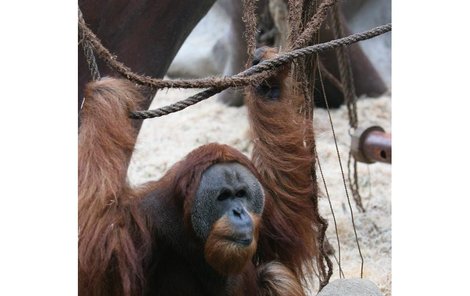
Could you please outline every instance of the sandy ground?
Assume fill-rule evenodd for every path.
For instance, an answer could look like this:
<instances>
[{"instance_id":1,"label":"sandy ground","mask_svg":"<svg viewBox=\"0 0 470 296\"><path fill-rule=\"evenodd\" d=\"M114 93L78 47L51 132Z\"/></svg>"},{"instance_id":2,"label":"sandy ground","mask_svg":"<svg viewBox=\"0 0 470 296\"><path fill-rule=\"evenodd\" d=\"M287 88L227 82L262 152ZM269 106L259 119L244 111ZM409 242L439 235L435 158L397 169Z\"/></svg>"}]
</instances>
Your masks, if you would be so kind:
<instances>
[{"instance_id":1,"label":"sandy ground","mask_svg":"<svg viewBox=\"0 0 470 296\"><path fill-rule=\"evenodd\" d=\"M136 184L161 177L165 171L194 148L207 143L216 142L232 145L249 156L252 146L248 136L247 111L245 107L238 108L223 106L215 97L180 112L160 118L146 120L141 130L129 170L129 179ZM372 165L358 164L360 186L366 213L357 212L353 199L351 200L359 242L364 260L364 277L376 283L385 295L391 295L391 165L378 163ZM360 258L356 243L342 177L327 111L318 108L314 114L318 153L336 218L341 245L341 265L346 278L360 277ZM359 125L378 124L390 132L391 110L391 103L389 95L376 99L364 98L358 101ZM350 139L347 112L344 107L331 113L344 170L346 175ZM185 98L197 91L194 90L163 90L158 93L151 108L163 106ZM320 200L321 214L329 220L328 238L336 250L336 256L339 256L332 214L326 197ZM339 277L338 264L336 264L332 280ZM324 194L323 182L319 178L319 186ZM316 281L311 295L315 295L317 286Z\"/></svg>"}]
</instances>

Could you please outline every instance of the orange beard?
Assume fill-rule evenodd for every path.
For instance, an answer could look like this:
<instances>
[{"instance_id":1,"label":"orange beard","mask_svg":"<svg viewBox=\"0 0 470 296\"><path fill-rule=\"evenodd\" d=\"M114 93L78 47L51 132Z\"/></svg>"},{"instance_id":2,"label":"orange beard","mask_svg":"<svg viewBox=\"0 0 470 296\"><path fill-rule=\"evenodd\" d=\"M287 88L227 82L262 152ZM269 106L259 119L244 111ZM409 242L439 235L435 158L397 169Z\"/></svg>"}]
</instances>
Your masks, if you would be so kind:
<instances>
[{"instance_id":1,"label":"orange beard","mask_svg":"<svg viewBox=\"0 0 470 296\"><path fill-rule=\"evenodd\" d=\"M227 275L240 273L256 252L259 228L259 222L260 218L256 215L250 213L253 223L253 239L250 245L246 246L239 244L229 240L233 235L232 227L228 220L227 216L224 216L215 222L206 242L205 247L205 258L208 264L218 272L223 275Z\"/></svg>"}]
</instances>

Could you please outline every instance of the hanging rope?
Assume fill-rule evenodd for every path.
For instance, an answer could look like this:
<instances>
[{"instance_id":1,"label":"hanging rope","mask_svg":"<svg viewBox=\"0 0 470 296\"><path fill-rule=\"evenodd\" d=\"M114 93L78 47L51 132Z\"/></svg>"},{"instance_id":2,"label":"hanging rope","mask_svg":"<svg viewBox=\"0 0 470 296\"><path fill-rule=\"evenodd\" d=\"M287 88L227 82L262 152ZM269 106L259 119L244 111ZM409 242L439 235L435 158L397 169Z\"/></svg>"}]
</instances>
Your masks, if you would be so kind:
<instances>
[{"instance_id":1,"label":"hanging rope","mask_svg":"<svg viewBox=\"0 0 470 296\"><path fill-rule=\"evenodd\" d=\"M349 122L351 129L356 129L358 125L358 119L356 102L357 100L352 69L349 53L349 48L345 47L337 48L336 52L339 68L340 77L342 84L342 88L348 112ZM362 202L362 198L359 191L359 187L357 169L357 161L353 158L352 163L353 176L351 176L351 152L348 158L348 182L356 205L360 212L366 212ZM339 5L336 5L333 13L333 33L335 39L344 36L344 31L340 17L340 9Z\"/></svg>"},{"instance_id":2,"label":"hanging rope","mask_svg":"<svg viewBox=\"0 0 470 296\"><path fill-rule=\"evenodd\" d=\"M101 78L93 50L93 48L90 42L85 36L81 26L79 26L79 35L80 39L79 44L81 43L83 49L84 55L88 65L90 72L92 80L98 80ZM79 7L78 10L78 16L79 20L83 20L83 15ZM80 110L82 109L86 99L85 96L82 100L81 107L80 105Z\"/></svg>"},{"instance_id":3,"label":"hanging rope","mask_svg":"<svg viewBox=\"0 0 470 296\"><path fill-rule=\"evenodd\" d=\"M200 102L216 94L229 87L236 86L240 86L259 83L260 77L265 79L274 74L278 68L299 58L337 48L337 47L346 46L360 41L369 39L391 31L392 25L386 24L364 32L355 34L342 38L323 43L310 46L304 48L291 51L280 55L274 59L266 60L248 69L229 78L197 81L197 85L192 88L201 88L207 86L214 86L195 95L171 105L153 110L141 111L134 111L129 116L134 119L145 119L158 117L180 111L190 106ZM185 85L188 81L179 80L181 81L175 81L171 87L182 87L181 85ZM158 80L165 83L169 81ZM168 84L163 87L170 87Z\"/></svg>"},{"instance_id":4,"label":"hanging rope","mask_svg":"<svg viewBox=\"0 0 470 296\"><path fill-rule=\"evenodd\" d=\"M79 30L80 42L82 45L85 57L91 74L92 80L98 80L101 78L93 50L93 46L91 45L90 40L86 37L84 32L82 28L83 27L79 25ZM79 7L78 12L79 22L83 21L84 24L83 15Z\"/></svg>"},{"instance_id":5,"label":"hanging rope","mask_svg":"<svg viewBox=\"0 0 470 296\"><path fill-rule=\"evenodd\" d=\"M313 125L309 124L308 128L304 131L306 140L306 144L310 149L310 153L313 155L310 169L311 179L315 188L311 195L314 202L313 212L318 222L317 246L319 251L316 262L318 271L319 289L320 291L328 284L333 272L333 264L326 250L325 245L327 241L326 232L328 228L328 221L320 215L319 206L319 200L316 164L317 156L316 146ZM307 1L299 0L290 4L301 8L299 14L291 15L289 21L293 24L292 27L296 28L295 33L286 48L293 49L297 49L300 45L305 46L312 45L316 36L315 32L318 31L321 24L318 22L325 8L317 8L317 1ZM315 55L309 55L295 60L293 71L293 78L296 82L297 87L297 91L301 93L304 98L304 103L300 111L309 123L313 118L314 113L313 94L315 77L315 70L311 71L310 68L317 69L314 60Z\"/></svg>"},{"instance_id":6,"label":"hanging rope","mask_svg":"<svg viewBox=\"0 0 470 296\"><path fill-rule=\"evenodd\" d=\"M88 40L98 56L105 61L108 66L128 79L138 84L158 89L165 88L202 88L223 87L224 89L230 87L238 87L256 83L261 79L266 77L262 75L258 76L254 75L278 67L301 57L347 45L372 38L390 31L391 29L391 24L380 26L368 31L351 35L347 37L316 45L316 48L307 47L290 52L283 55L269 63L266 61L250 68L243 72L230 77L212 77L200 79L176 80L163 80L137 74L118 60L108 49L103 46L101 42L85 23L82 17L79 17L79 26L83 33L83 40Z\"/></svg>"},{"instance_id":7,"label":"hanging rope","mask_svg":"<svg viewBox=\"0 0 470 296\"><path fill-rule=\"evenodd\" d=\"M292 48L297 49L305 46L311 43L312 39L319 30L321 25L325 20L328 14L330 8L336 4L336 0L324 0L319 6L316 12L308 23L303 31L296 40L293 44Z\"/></svg>"},{"instance_id":8,"label":"hanging rope","mask_svg":"<svg viewBox=\"0 0 470 296\"><path fill-rule=\"evenodd\" d=\"M248 56L245 67L248 68L251 63L253 59L253 54L256 48L256 34L257 26L256 5L258 0L243 0L243 13L242 20L245 26L245 31L244 35L247 45L247 56Z\"/></svg>"},{"instance_id":9,"label":"hanging rope","mask_svg":"<svg viewBox=\"0 0 470 296\"><path fill-rule=\"evenodd\" d=\"M320 160L317 153L316 154L316 159L321 176L328 201L330 209L333 219L336 237L337 241L338 255L337 262L340 274L340 279L342 275L344 278L344 275L341 264L341 244L340 242L338 230L336 218L333 208L327 185L326 182L321 165Z\"/></svg>"},{"instance_id":10,"label":"hanging rope","mask_svg":"<svg viewBox=\"0 0 470 296\"><path fill-rule=\"evenodd\" d=\"M357 128L358 121L357 117L356 102L355 89L352 70L351 64L349 56L349 52L347 47L341 47L336 49L336 54L339 66L339 70L341 82L343 86L343 92L345 99L348 111L350 127ZM333 34L335 39L340 38L344 36L344 32L343 28L341 24L339 13L340 13L338 4L334 7L333 20Z\"/></svg>"},{"instance_id":11,"label":"hanging rope","mask_svg":"<svg viewBox=\"0 0 470 296\"><path fill-rule=\"evenodd\" d=\"M361 279L363 276L364 260L360 246L355 223L354 215L346 183L345 176L343 168L340 154L338 146L336 134L333 123L326 95L326 93L322 79L320 79L322 90L323 96L328 114L330 125L332 132L335 145L336 152L342 177L345 193L347 200L349 208L355 239L357 247L361 261L360 273Z\"/></svg>"},{"instance_id":12,"label":"hanging rope","mask_svg":"<svg viewBox=\"0 0 470 296\"><path fill-rule=\"evenodd\" d=\"M297 39L297 38L301 31L301 20L300 18L302 14L302 8L303 4L298 0L288 0L288 18L290 30L289 35L289 44L294 44Z\"/></svg>"}]
</instances>

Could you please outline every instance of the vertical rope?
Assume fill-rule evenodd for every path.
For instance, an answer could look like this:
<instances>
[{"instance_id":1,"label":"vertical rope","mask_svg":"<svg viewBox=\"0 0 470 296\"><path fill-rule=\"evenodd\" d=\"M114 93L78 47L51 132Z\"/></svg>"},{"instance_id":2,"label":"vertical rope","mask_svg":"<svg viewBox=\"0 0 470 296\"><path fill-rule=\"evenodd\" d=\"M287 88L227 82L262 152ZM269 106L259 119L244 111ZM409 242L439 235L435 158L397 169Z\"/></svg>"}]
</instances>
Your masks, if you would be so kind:
<instances>
[{"instance_id":1,"label":"vertical rope","mask_svg":"<svg viewBox=\"0 0 470 296\"><path fill-rule=\"evenodd\" d=\"M90 72L92 80L99 80L101 77L96 60L94 53L93 48L88 39L84 38L83 31L79 25L79 30L80 42L82 45L83 50ZM83 20L83 15L79 7L78 10L78 16L79 20ZM84 97L81 104L80 109L81 110L82 109L85 102L86 98Z\"/></svg>"},{"instance_id":2,"label":"vertical rope","mask_svg":"<svg viewBox=\"0 0 470 296\"><path fill-rule=\"evenodd\" d=\"M332 206L331 200L327 186L326 181L324 177L319 158L318 157L317 153L315 153L317 160L318 165L322 178L329 204L331 213L332 213L334 224L338 249L338 258L335 257L336 260L339 268L340 274L340 278L345 276L344 275L341 264L341 247L339 235L337 225L336 218L333 207ZM324 97L326 100L326 93L324 87L322 75L321 71L319 67L317 67L320 82L321 82ZM320 59L318 53L316 56L317 66L319 63Z\"/></svg>"},{"instance_id":3,"label":"vertical rope","mask_svg":"<svg viewBox=\"0 0 470 296\"><path fill-rule=\"evenodd\" d=\"M333 219L335 230L337 242L338 252L338 258L336 258L340 274L340 279L342 275L344 279L344 275L341 264L341 247L338 230L337 224L336 217L331 201L331 200L326 182L322 169L320 161L318 157L318 154L316 154L316 158L323 183L325 191L328 201L330 209Z\"/></svg>"},{"instance_id":4,"label":"vertical rope","mask_svg":"<svg viewBox=\"0 0 470 296\"><path fill-rule=\"evenodd\" d=\"M349 121L350 126L352 129L356 129L358 125L358 119L356 103L357 98L355 88L351 63L349 53L349 47L341 47L336 49L336 54L338 62L340 76L343 87L342 88L348 111ZM353 178L351 178L351 169L350 162L352 157L350 152L348 163L348 182L355 202L357 207L361 212L365 212L365 208L363 207L362 198L359 191L359 186L357 170L357 162L354 158L352 162L353 172ZM333 33L335 39L344 36L344 29L340 17L340 7L338 2L334 7L333 16Z\"/></svg>"},{"instance_id":5,"label":"vertical rope","mask_svg":"<svg viewBox=\"0 0 470 296\"><path fill-rule=\"evenodd\" d=\"M329 223L320 215L318 197L318 187L316 169L316 164L317 156L313 125L311 125L305 130L306 144L310 149L313 157L311 167L311 177L312 181L315 185L312 197L314 204L314 211L319 225L318 242L319 253L316 262L318 271L319 287L319 291L328 284L333 272L333 264L325 250L326 232ZM293 76L299 88L295 92L301 92L305 99L304 103L299 112L303 113L305 120L311 121L313 118L314 110L313 97L314 79L315 71L306 70L308 69L315 68L314 61L314 56L307 56L297 61L293 70ZM295 28L291 32L289 48L292 48L299 35L312 18L316 10L317 1L311 1L300 0L289 2L289 9L294 8L297 13L289 12L289 19L291 28ZM312 38L311 42L316 39Z\"/></svg>"},{"instance_id":6,"label":"vertical rope","mask_svg":"<svg viewBox=\"0 0 470 296\"><path fill-rule=\"evenodd\" d=\"M93 48L88 39L84 38L83 33L80 26L79 27L79 32L82 46L87 63L89 67L92 80L99 80L101 77L96 60L94 53ZM79 7L78 11L78 15L79 19L83 19L83 15Z\"/></svg>"},{"instance_id":7,"label":"vertical rope","mask_svg":"<svg viewBox=\"0 0 470 296\"><path fill-rule=\"evenodd\" d=\"M310 146L311 152L314 157L311 165L311 175L312 181L315 185L312 193L312 197L314 205L314 212L318 221L320 227L318 235L318 242L319 254L317 260L317 265L319 273L319 290L323 289L328 283L333 273L333 264L331 260L328 256L324 247L325 243L326 236L326 232L328 225L327 220L322 217L319 212L318 192L316 172L315 167L315 163L317 158L315 140L313 134L313 124L306 132L306 133L311 135L306 137L311 140L306 143Z\"/></svg>"},{"instance_id":8,"label":"vertical rope","mask_svg":"<svg viewBox=\"0 0 470 296\"><path fill-rule=\"evenodd\" d=\"M319 30L322 24L325 20L331 7L335 6L336 0L323 0L315 10L315 14L312 13L315 6L310 5L309 9L311 9L308 14L304 14L304 18L311 14L310 20L308 22L304 20L303 23L305 24L302 33L297 35L295 41L291 47L295 49L303 47L308 44L311 44L315 39L316 34Z\"/></svg>"},{"instance_id":9,"label":"vertical rope","mask_svg":"<svg viewBox=\"0 0 470 296\"><path fill-rule=\"evenodd\" d=\"M343 89L344 95L347 105L349 117L350 127L357 128L358 121L357 117L355 89L352 70L351 64L349 56L349 47L341 47L336 49L336 54L338 62L341 81L343 85ZM340 18L340 11L339 2L334 6L333 17L333 30L334 38L336 39L344 36L344 30Z\"/></svg>"},{"instance_id":10,"label":"vertical rope","mask_svg":"<svg viewBox=\"0 0 470 296\"><path fill-rule=\"evenodd\" d=\"M324 86L323 82L324 81L320 79L322 90L323 96L327 110L330 124L334 140L336 152L340 168L343 181L344 188L347 199L351 217L351 220L354 232L356 242L361 261L361 269L360 273L362 279L363 276L364 259L363 257L358 238L357 231L355 223L354 215L347 187L343 168L340 154L338 146L337 139L332 119ZM318 54L316 59L319 59Z\"/></svg>"},{"instance_id":11,"label":"vertical rope","mask_svg":"<svg viewBox=\"0 0 470 296\"><path fill-rule=\"evenodd\" d=\"M256 36L257 26L256 5L258 0L243 0L243 14L242 19L244 23L245 27L245 33L244 33L247 45L247 52L248 58L246 62L245 68L248 68L251 64L252 59L253 61L253 55L256 48Z\"/></svg>"},{"instance_id":12,"label":"vertical rope","mask_svg":"<svg viewBox=\"0 0 470 296\"><path fill-rule=\"evenodd\" d=\"M358 180L357 166L357 162L352 155L351 151L350 150L348 157L348 165L347 163L348 171L348 180L349 186L353 195L353 198L359 211L361 212L365 212L365 209L362 202L362 197L359 190L360 190Z\"/></svg>"},{"instance_id":13,"label":"vertical rope","mask_svg":"<svg viewBox=\"0 0 470 296\"><path fill-rule=\"evenodd\" d=\"M290 44L294 44L297 38L298 34L300 34L300 18L302 14L302 5L301 0L288 0L288 17L290 29L289 33L288 42Z\"/></svg>"}]
</instances>

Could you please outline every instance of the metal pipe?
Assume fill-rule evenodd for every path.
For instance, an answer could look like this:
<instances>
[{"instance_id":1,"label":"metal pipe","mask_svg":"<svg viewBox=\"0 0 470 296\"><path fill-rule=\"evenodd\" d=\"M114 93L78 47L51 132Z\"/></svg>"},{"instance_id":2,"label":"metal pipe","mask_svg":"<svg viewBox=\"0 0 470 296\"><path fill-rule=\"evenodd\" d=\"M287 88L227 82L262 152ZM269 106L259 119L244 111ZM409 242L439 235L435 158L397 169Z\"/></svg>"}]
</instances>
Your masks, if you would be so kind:
<instances>
[{"instance_id":1,"label":"metal pipe","mask_svg":"<svg viewBox=\"0 0 470 296\"><path fill-rule=\"evenodd\" d=\"M391 134L385 132L380 126L372 126L367 128L358 128L352 137L351 146L351 150L352 154L357 161L365 163L383 162L391 164Z\"/></svg>"},{"instance_id":2,"label":"metal pipe","mask_svg":"<svg viewBox=\"0 0 470 296\"><path fill-rule=\"evenodd\" d=\"M391 164L391 134L377 131L373 131L368 133L364 140L362 148L364 154L368 159Z\"/></svg>"}]
</instances>

